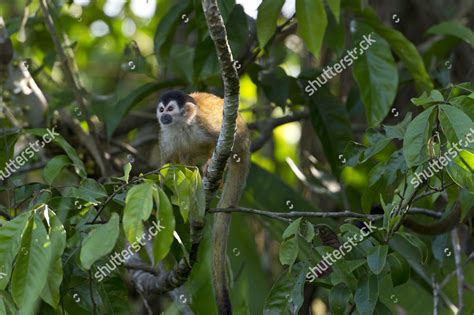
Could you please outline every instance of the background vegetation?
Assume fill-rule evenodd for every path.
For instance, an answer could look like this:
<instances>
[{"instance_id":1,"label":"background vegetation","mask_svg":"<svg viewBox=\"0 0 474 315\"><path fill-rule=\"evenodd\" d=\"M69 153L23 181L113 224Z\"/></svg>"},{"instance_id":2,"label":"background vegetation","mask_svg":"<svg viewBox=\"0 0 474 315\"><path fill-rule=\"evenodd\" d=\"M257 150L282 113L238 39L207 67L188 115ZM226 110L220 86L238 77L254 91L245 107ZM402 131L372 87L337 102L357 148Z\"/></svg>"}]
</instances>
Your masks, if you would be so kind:
<instances>
[{"instance_id":1,"label":"background vegetation","mask_svg":"<svg viewBox=\"0 0 474 315\"><path fill-rule=\"evenodd\" d=\"M266 0L254 11L259 2L220 0L219 5L241 82L241 111L252 131L252 166L241 205L248 213L234 213L228 251L231 273L233 311L237 314L328 314L471 314L474 310L474 282L472 212L474 201L474 146L465 147L458 158L416 190L409 184L414 172L426 169L429 161L445 153L474 126L473 61L473 9L471 1L420 1L298 0L294 1ZM216 312L210 277L212 212L204 216L203 189L198 170L181 167L159 171L158 125L154 113L158 95L166 90L205 91L223 95L221 72L200 1L194 0L106 0L22 0L0 4L0 45L1 123L0 169L53 126L60 135L5 181L0 181L0 314L161 314L212 314ZM180 289L148 297L138 291L127 270L143 269L152 275L170 270L181 259L187 259L190 249L190 222L206 223L198 257L189 279ZM141 250L142 266L121 266L100 283L93 274L146 228L142 221L159 221L166 229L151 241L149 255ZM360 222L375 218L380 229L332 267L332 271L312 283L304 282L308 268L322 261L320 256L359 232ZM371 31L377 41L350 67L310 97L304 91L308 80L315 80L327 65L333 65ZM421 223L431 223L459 206L462 211L453 231L425 237L399 224L407 216Z\"/></svg>"}]
</instances>

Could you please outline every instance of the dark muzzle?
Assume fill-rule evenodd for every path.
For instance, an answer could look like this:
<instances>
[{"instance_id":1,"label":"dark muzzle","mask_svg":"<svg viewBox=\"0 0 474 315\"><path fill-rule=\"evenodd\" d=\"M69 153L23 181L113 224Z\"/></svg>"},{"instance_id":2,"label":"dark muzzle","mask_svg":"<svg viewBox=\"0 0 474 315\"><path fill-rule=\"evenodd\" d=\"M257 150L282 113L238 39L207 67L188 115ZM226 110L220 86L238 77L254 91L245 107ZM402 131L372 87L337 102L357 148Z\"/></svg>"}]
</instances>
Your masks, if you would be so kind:
<instances>
[{"instance_id":1,"label":"dark muzzle","mask_svg":"<svg viewBox=\"0 0 474 315\"><path fill-rule=\"evenodd\" d=\"M167 114L165 114L161 116L161 120L162 124L170 124L172 121L173 120L171 115Z\"/></svg>"}]
</instances>

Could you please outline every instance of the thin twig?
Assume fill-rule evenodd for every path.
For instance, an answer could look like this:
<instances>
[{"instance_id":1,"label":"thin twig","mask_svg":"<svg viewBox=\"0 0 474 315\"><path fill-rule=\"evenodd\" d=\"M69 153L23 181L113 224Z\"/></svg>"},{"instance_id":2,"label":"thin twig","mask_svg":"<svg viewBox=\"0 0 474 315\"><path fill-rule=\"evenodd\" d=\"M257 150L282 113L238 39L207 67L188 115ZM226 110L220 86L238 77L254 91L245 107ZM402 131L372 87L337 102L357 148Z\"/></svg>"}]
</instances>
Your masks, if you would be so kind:
<instances>
[{"instance_id":1,"label":"thin twig","mask_svg":"<svg viewBox=\"0 0 474 315\"><path fill-rule=\"evenodd\" d=\"M452 278L456 275L457 271L458 270L454 270L444 278L442 282L439 284L439 288L440 290L447 285ZM471 253L464 263L464 267L465 266L473 260L474 260L474 253ZM464 283L464 288L473 291L470 285L466 283Z\"/></svg>"},{"instance_id":2,"label":"thin twig","mask_svg":"<svg viewBox=\"0 0 474 315\"><path fill-rule=\"evenodd\" d=\"M440 288L438 284L436 283L435 274L433 273L431 278L432 282L433 296L433 315L438 315L439 299L439 292Z\"/></svg>"},{"instance_id":3,"label":"thin twig","mask_svg":"<svg viewBox=\"0 0 474 315\"><path fill-rule=\"evenodd\" d=\"M308 218L357 218L371 220L379 220L383 218L383 214L363 214L349 211L331 212L325 212L321 211L317 212L307 211L278 212L266 211L257 209L241 207L234 207L230 208L213 208L209 209L208 213L218 213L222 212L229 213L233 212L248 213L267 217L288 222L286 219L303 217ZM410 214L420 214L434 217L438 217L438 213L427 209L416 208L412 208L407 212Z\"/></svg>"},{"instance_id":4,"label":"thin twig","mask_svg":"<svg viewBox=\"0 0 474 315\"><path fill-rule=\"evenodd\" d=\"M419 214L435 218L440 218L444 215L440 212L437 212L432 210L421 208L415 207L413 207L409 209L408 213L411 214Z\"/></svg>"},{"instance_id":5,"label":"thin twig","mask_svg":"<svg viewBox=\"0 0 474 315\"><path fill-rule=\"evenodd\" d=\"M309 112L305 110L303 111L297 112L290 115L276 118L272 118L248 124L249 129L254 130L260 130L260 137L253 141L252 140L251 151L252 152L258 151L271 137L275 128L282 125L289 123L298 121L306 119L309 117Z\"/></svg>"},{"instance_id":6,"label":"thin twig","mask_svg":"<svg viewBox=\"0 0 474 315\"><path fill-rule=\"evenodd\" d=\"M132 155L142 164L148 168L152 168L152 167L148 162L148 161L141 156L136 148L129 144L118 140L112 139L110 139L110 143L115 146ZM155 139L156 141L156 137L155 135Z\"/></svg>"},{"instance_id":7,"label":"thin twig","mask_svg":"<svg viewBox=\"0 0 474 315\"><path fill-rule=\"evenodd\" d=\"M94 301L93 284L92 272L93 271L89 270L89 288L91 300L93 308L93 313L94 315L96 314L96 310L97 306L95 300Z\"/></svg>"},{"instance_id":8,"label":"thin twig","mask_svg":"<svg viewBox=\"0 0 474 315\"><path fill-rule=\"evenodd\" d=\"M430 196L436 193L440 193L440 191L433 190L429 190L417 196L413 199L413 203L424 198L428 196ZM441 187L440 190L443 191L448 187L454 183L450 183Z\"/></svg>"},{"instance_id":9,"label":"thin twig","mask_svg":"<svg viewBox=\"0 0 474 315\"><path fill-rule=\"evenodd\" d=\"M267 217L278 220L286 222L289 222L289 220L281 216L280 217L280 213L276 212L265 211L256 209L244 208L239 208L241 207L237 208L224 208L226 209L218 208L212 208L208 210L208 213L223 213L221 212L228 213L237 212L254 214Z\"/></svg>"},{"instance_id":10,"label":"thin twig","mask_svg":"<svg viewBox=\"0 0 474 315\"><path fill-rule=\"evenodd\" d=\"M286 36L285 35L293 32L296 28L291 26L287 28L294 20L296 13L295 13L281 25L276 28L275 31L263 49L258 46L257 37L256 31L252 34L249 42L246 47L249 47L244 55L240 58L242 66L238 69L239 75L244 73L249 65L256 60L260 53L267 47L272 44L276 37L280 35ZM292 25L295 26L295 24Z\"/></svg>"},{"instance_id":11,"label":"thin twig","mask_svg":"<svg viewBox=\"0 0 474 315\"><path fill-rule=\"evenodd\" d=\"M83 95L84 88L81 85L78 77L73 69L72 62L66 53L61 42L59 34L56 28L46 0L40 0L39 3L44 16L44 21L52 40L60 61L63 72L74 94L79 107L82 112L85 116L85 120L93 136L91 141L88 146L88 148L93 156L101 171L102 175L107 175L107 169L103 160L102 154L100 153L96 128L95 127L90 118L90 114L85 102Z\"/></svg>"},{"instance_id":12,"label":"thin twig","mask_svg":"<svg viewBox=\"0 0 474 315\"><path fill-rule=\"evenodd\" d=\"M68 57L65 51L61 42L60 37L56 28L46 0L41 0L39 1L44 17L45 25L49 32L62 66L63 72L69 82L81 111L86 114L86 121L90 130L92 131L96 129L90 118L90 114L84 100L82 93L83 88L81 87L79 82L72 67L71 62Z\"/></svg>"},{"instance_id":13,"label":"thin twig","mask_svg":"<svg viewBox=\"0 0 474 315\"><path fill-rule=\"evenodd\" d=\"M159 168L161 169L154 170L146 173L140 176L137 176L133 178L127 182L118 187L102 204L99 208L96 215L92 221L91 220L90 224L94 224L99 217L101 213L107 205L109 203L110 203L117 194L127 187L139 181L144 179L147 176L155 174L159 174L163 169L164 168Z\"/></svg>"},{"instance_id":14,"label":"thin twig","mask_svg":"<svg viewBox=\"0 0 474 315\"><path fill-rule=\"evenodd\" d=\"M309 116L309 111L307 110L303 110L291 114L289 115L275 118L271 118L255 122L248 124L248 128L251 130L260 129L264 129L264 127L269 126L270 126L274 128L285 124L302 120L307 119Z\"/></svg>"},{"instance_id":15,"label":"thin twig","mask_svg":"<svg viewBox=\"0 0 474 315\"><path fill-rule=\"evenodd\" d=\"M458 309L456 314L462 314L463 304L463 297L464 277L462 264L461 253L461 248L459 239L458 234L458 228L451 231L451 236L454 254L455 263L456 269L457 283L458 299L458 303L457 307Z\"/></svg>"}]
</instances>

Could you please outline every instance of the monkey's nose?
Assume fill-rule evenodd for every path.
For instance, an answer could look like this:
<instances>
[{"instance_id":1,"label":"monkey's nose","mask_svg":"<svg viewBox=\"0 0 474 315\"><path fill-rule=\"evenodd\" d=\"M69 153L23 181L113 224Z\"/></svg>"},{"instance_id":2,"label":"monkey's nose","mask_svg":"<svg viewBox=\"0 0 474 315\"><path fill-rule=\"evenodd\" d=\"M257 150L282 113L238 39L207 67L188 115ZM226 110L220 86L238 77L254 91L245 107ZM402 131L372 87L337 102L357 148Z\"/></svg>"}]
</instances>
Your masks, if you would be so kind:
<instances>
[{"instance_id":1,"label":"monkey's nose","mask_svg":"<svg viewBox=\"0 0 474 315\"><path fill-rule=\"evenodd\" d=\"M172 116L168 114L165 114L161 116L161 122L164 124L168 124L172 122Z\"/></svg>"}]
</instances>

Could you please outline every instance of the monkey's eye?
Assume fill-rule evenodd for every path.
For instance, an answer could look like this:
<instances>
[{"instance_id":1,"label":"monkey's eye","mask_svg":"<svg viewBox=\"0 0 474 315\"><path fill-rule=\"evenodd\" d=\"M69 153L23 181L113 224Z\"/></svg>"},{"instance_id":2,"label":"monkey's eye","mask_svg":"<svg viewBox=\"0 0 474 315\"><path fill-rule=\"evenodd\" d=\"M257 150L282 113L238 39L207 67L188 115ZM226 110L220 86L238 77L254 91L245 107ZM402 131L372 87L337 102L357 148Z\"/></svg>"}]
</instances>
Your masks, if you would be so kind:
<instances>
[{"instance_id":1,"label":"monkey's eye","mask_svg":"<svg viewBox=\"0 0 474 315\"><path fill-rule=\"evenodd\" d=\"M174 111L172 110L174 109L173 106L169 106L167 109L168 112Z\"/></svg>"},{"instance_id":2,"label":"monkey's eye","mask_svg":"<svg viewBox=\"0 0 474 315\"><path fill-rule=\"evenodd\" d=\"M164 108L162 107L160 107L159 110L160 113L164 111Z\"/></svg>"}]
</instances>

